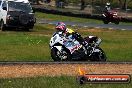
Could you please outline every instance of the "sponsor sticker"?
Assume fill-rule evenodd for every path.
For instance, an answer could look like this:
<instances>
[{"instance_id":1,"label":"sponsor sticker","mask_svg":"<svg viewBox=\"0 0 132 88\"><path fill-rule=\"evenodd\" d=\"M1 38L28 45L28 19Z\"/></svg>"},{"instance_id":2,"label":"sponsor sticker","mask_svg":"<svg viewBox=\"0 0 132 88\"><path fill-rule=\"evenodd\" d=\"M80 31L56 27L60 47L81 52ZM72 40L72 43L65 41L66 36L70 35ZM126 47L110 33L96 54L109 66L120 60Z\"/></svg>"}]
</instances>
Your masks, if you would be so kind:
<instances>
[{"instance_id":1,"label":"sponsor sticker","mask_svg":"<svg viewBox=\"0 0 132 88\"><path fill-rule=\"evenodd\" d=\"M130 75L126 74L84 74L86 75L82 75L77 77L77 82L78 80L79 84L90 83L130 83L131 79Z\"/></svg>"},{"instance_id":2,"label":"sponsor sticker","mask_svg":"<svg viewBox=\"0 0 132 88\"><path fill-rule=\"evenodd\" d=\"M131 76L128 74L85 74L85 72L79 69L79 73L81 74L77 77L77 82L78 80L79 84L90 83L130 83L131 79Z\"/></svg>"}]
</instances>

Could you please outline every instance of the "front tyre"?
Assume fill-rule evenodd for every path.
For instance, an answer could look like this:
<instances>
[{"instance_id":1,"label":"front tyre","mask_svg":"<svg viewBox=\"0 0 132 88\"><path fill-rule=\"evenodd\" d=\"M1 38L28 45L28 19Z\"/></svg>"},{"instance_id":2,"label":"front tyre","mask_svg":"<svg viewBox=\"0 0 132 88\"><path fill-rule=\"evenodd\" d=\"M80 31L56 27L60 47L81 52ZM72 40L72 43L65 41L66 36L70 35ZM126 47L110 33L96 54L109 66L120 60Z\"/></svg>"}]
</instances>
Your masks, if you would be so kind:
<instances>
[{"instance_id":1,"label":"front tyre","mask_svg":"<svg viewBox=\"0 0 132 88\"><path fill-rule=\"evenodd\" d=\"M102 21L105 23L103 24L108 24L109 23L106 19Z\"/></svg>"},{"instance_id":2,"label":"front tyre","mask_svg":"<svg viewBox=\"0 0 132 88\"><path fill-rule=\"evenodd\" d=\"M94 52L91 57L91 61L98 61L105 62L107 58L105 53L102 49L98 47L99 48L97 48L99 52Z\"/></svg>"},{"instance_id":3,"label":"front tyre","mask_svg":"<svg viewBox=\"0 0 132 88\"><path fill-rule=\"evenodd\" d=\"M72 56L64 49L60 52L57 48L53 47L51 50L51 56L54 61L66 61L70 60L70 56Z\"/></svg>"}]
</instances>

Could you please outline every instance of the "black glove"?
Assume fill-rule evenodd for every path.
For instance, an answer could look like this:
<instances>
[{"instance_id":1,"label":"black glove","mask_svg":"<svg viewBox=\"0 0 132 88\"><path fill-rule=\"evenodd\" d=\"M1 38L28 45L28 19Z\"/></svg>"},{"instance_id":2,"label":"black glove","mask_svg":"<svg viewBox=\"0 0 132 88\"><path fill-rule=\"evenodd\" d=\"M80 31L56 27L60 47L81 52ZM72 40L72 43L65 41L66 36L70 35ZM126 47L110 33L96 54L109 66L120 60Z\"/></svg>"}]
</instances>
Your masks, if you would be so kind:
<instances>
[{"instance_id":1,"label":"black glove","mask_svg":"<svg viewBox=\"0 0 132 88\"><path fill-rule=\"evenodd\" d=\"M77 41L81 42L80 43L84 41L84 40L79 33L75 32L71 34L73 35L73 36Z\"/></svg>"},{"instance_id":2,"label":"black glove","mask_svg":"<svg viewBox=\"0 0 132 88\"><path fill-rule=\"evenodd\" d=\"M75 32L72 33L72 34L75 39L79 39L81 36L79 33Z\"/></svg>"}]
</instances>

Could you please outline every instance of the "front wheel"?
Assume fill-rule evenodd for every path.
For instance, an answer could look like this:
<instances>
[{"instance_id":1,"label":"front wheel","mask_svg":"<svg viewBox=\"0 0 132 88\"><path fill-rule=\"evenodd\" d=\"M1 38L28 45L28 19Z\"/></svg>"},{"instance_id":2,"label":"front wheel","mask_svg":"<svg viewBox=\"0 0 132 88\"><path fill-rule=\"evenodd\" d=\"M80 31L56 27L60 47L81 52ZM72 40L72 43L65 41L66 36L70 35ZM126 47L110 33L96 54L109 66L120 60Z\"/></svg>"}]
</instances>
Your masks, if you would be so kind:
<instances>
[{"instance_id":1,"label":"front wheel","mask_svg":"<svg viewBox=\"0 0 132 88\"><path fill-rule=\"evenodd\" d=\"M60 52L57 48L53 47L51 50L51 56L54 61L66 61L70 60L71 55L64 49Z\"/></svg>"},{"instance_id":2,"label":"front wheel","mask_svg":"<svg viewBox=\"0 0 132 88\"><path fill-rule=\"evenodd\" d=\"M99 51L98 52L94 52L92 55L90 60L93 61L100 61L105 62L107 58L105 53L102 49L98 47L99 48L95 48Z\"/></svg>"},{"instance_id":3,"label":"front wheel","mask_svg":"<svg viewBox=\"0 0 132 88\"><path fill-rule=\"evenodd\" d=\"M109 22L107 20L103 20L104 24L108 24Z\"/></svg>"}]
</instances>

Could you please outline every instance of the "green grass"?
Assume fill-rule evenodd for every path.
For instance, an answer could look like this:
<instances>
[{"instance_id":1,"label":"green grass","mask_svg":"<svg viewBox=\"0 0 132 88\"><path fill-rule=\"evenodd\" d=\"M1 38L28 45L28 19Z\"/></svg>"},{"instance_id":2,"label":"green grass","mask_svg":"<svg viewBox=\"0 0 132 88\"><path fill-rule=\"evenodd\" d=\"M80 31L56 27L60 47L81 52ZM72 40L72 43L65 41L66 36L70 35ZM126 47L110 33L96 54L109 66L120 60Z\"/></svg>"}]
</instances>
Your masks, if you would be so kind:
<instances>
[{"instance_id":1,"label":"green grass","mask_svg":"<svg viewBox=\"0 0 132 88\"><path fill-rule=\"evenodd\" d=\"M36 36L36 35L34 36L27 33L12 33L4 34L4 33L0 35L0 41L1 39L0 44L0 61L36 61L41 60L43 61L48 60L50 59L49 54L50 53L46 51L49 49L48 45L49 37L43 36Z\"/></svg>"},{"instance_id":2,"label":"green grass","mask_svg":"<svg viewBox=\"0 0 132 88\"><path fill-rule=\"evenodd\" d=\"M85 18L81 18L75 17L65 16L53 14L49 14L40 12L36 12L36 14L35 12L36 18L41 19L43 19L53 21L63 21L76 22L86 23L90 23L103 24L102 20L91 19ZM126 22L128 23L122 22L120 22L120 25L132 25L132 23Z\"/></svg>"},{"instance_id":3,"label":"green grass","mask_svg":"<svg viewBox=\"0 0 132 88\"><path fill-rule=\"evenodd\" d=\"M92 23L102 23L102 21L93 19L80 18L74 17L64 16L60 15L50 14L38 12L35 13L37 18L39 19L43 18L43 19L55 21L63 21L76 22L82 22L85 23L83 22Z\"/></svg>"},{"instance_id":4,"label":"green grass","mask_svg":"<svg viewBox=\"0 0 132 88\"><path fill-rule=\"evenodd\" d=\"M49 36L47 32L47 31L50 32L50 29L47 28L47 29L42 26L39 27L37 26L35 26L35 31L31 32L26 32L12 31L14 32L10 31L0 32L0 61L50 61L48 60L52 61L50 57L49 46L49 40L51 36L51 34L49 38ZM41 30L41 27L44 29L44 30L40 32L39 29L40 28Z\"/></svg>"},{"instance_id":5,"label":"green grass","mask_svg":"<svg viewBox=\"0 0 132 88\"><path fill-rule=\"evenodd\" d=\"M57 76L55 77L40 77L24 78L8 78L8 79L6 78L0 79L0 88L131 88L132 84L132 83L128 84L89 84L79 85L76 81L76 77L72 76L63 76L57 77Z\"/></svg>"},{"instance_id":6,"label":"green grass","mask_svg":"<svg viewBox=\"0 0 132 88\"><path fill-rule=\"evenodd\" d=\"M44 25L38 24L36 24L34 28L34 31L30 32L9 31L1 32L0 33L0 61L52 61L50 54L49 41L53 33L55 32L54 27L53 25L49 25L45 24ZM76 28L78 29L77 32L78 32L83 36L91 35L95 35L101 38L102 40L101 48L105 51L108 58L108 61L132 61L132 39L132 31L111 30L107 29L101 29L91 30L94 28Z\"/></svg>"}]
</instances>

